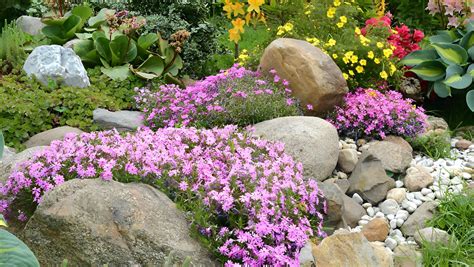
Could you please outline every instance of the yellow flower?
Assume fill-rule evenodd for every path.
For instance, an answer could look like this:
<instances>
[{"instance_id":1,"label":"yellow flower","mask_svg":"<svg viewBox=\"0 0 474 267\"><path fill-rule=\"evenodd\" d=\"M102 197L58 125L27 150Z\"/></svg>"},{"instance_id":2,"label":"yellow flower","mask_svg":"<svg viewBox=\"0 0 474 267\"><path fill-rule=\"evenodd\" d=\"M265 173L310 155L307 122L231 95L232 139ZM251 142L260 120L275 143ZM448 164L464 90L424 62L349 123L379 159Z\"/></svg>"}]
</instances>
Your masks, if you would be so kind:
<instances>
[{"instance_id":1,"label":"yellow flower","mask_svg":"<svg viewBox=\"0 0 474 267\"><path fill-rule=\"evenodd\" d=\"M366 92L368 93L366 93L368 96L375 97L377 96L377 94L375 90L368 89Z\"/></svg>"},{"instance_id":2,"label":"yellow flower","mask_svg":"<svg viewBox=\"0 0 474 267\"><path fill-rule=\"evenodd\" d=\"M262 6L263 5L265 0L248 0L248 2L249 6L247 10L248 12L255 11L256 13L260 13L260 6Z\"/></svg>"},{"instance_id":3,"label":"yellow flower","mask_svg":"<svg viewBox=\"0 0 474 267\"><path fill-rule=\"evenodd\" d=\"M233 5L231 1L230 0L226 0L223 9L227 14L227 17L230 19L232 15L233 7Z\"/></svg>"},{"instance_id":4,"label":"yellow flower","mask_svg":"<svg viewBox=\"0 0 474 267\"><path fill-rule=\"evenodd\" d=\"M347 17L346 16L342 16L338 19L340 19L340 22L345 23L347 23Z\"/></svg>"},{"instance_id":5,"label":"yellow flower","mask_svg":"<svg viewBox=\"0 0 474 267\"><path fill-rule=\"evenodd\" d=\"M335 45L336 45L336 40L335 40L331 38L331 40L330 38L326 44L326 46L331 47Z\"/></svg>"},{"instance_id":6,"label":"yellow flower","mask_svg":"<svg viewBox=\"0 0 474 267\"><path fill-rule=\"evenodd\" d=\"M349 70L349 75L353 76L356 74L351 70Z\"/></svg>"},{"instance_id":7,"label":"yellow flower","mask_svg":"<svg viewBox=\"0 0 474 267\"><path fill-rule=\"evenodd\" d=\"M335 7L337 7L341 5L341 4L340 0L334 0L334 3L333 3Z\"/></svg>"},{"instance_id":8,"label":"yellow flower","mask_svg":"<svg viewBox=\"0 0 474 267\"><path fill-rule=\"evenodd\" d=\"M249 58L249 55L243 54L242 54L238 56L239 60L244 62L245 61Z\"/></svg>"},{"instance_id":9,"label":"yellow flower","mask_svg":"<svg viewBox=\"0 0 474 267\"><path fill-rule=\"evenodd\" d=\"M367 46L368 46L368 43L372 42L370 41L371 40L362 35L359 35L360 41L362 45Z\"/></svg>"},{"instance_id":10,"label":"yellow flower","mask_svg":"<svg viewBox=\"0 0 474 267\"><path fill-rule=\"evenodd\" d=\"M376 64L380 64L381 62L379 58L375 58L374 61Z\"/></svg>"},{"instance_id":11,"label":"yellow flower","mask_svg":"<svg viewBox=\"0 0 474 267\"><path fill-rule=\"evenodd\" d=\"M293 24L288 22L283 26L286 31L288 32L292 30L294 26L293 25Z\"/></svg>"},{"instance_id":12,"label":"yellow flower","mask_svg":"<svg viewBox=\"0 0 474 267\"><path fill-rule=\"evenodd\" d=\"M346 73L344 73L342 74L345 80L348 80L349 79L349 75Z\"/></svg>"},{"instance_id":13,"label":"yellow flower","mask_svg":"<svg viewBox=\"0 0 474 267\"><path fill-rule=\"evenodd\" d=\"M365 69L361 66L357 66L356 69L356 70L358 73L362 73L364 70Z\"/></svg>"},{"instance_id":14,"label":"yellow flower","mask_svg":"<svg viewBox=\"0 0 474 267\"><path fill-rule=\"evenodd\" d=\"M373 51L369 51L368 53L368 57L369 59L373 59L374 57L374 52Z\"/></svg>"},{"instance_id":15,"label":"yellow flower","mask_svg":"<svg viewBox=\"0 0 474 267\"><path fill-rule=\"evenodd\" d=\"M388 78L388 74L384 71L382 71L381 73L380 71L380 76L381 78L386 80Z\"/></svg>"},{"instance_id":16,"label":"yellow flower","mask_svg":"<svg viewBox=\"0 0 474 267\"><path fill-rule=\"evenodd\" d=\"M376 43L376 44L378 48L383 48L384 47L383 43L379 42Z\"/></svg>"},{"instance_id":17,"label":"yellow flower","mask_svg":"<svg viewBox=\"0 0 474 267\"><path fill-rule=\"evenodd\" d=\"M244 28L245 24L245 21L240 18L238 18L236 19L231 22L234 27L234 29L235 29L241 33L244 33L245 32Z\"/></svg>"},{"instance_id":18,"label":"yellow flower","mask_svg":"<svg viewBox=\"0 0 474 267\"><path fill-rule=\"evenodd\" d=\"M236 2L236 3L232 5L233 13L233 14L235 17L239 15L239 14L244 15L245 13L244 8L243 10L244 5L242 3L238 2Z\"/></svg>"},{"instance_id":19,"label":"yellow flower","mask_svg":"<svg viewBox=\"0 0 474 267\"><path fill-rule=\"evenodd\" d=\"M342 28L344 25L344 23L340 22L336 24L338 28Z\"/></svg>"},{"instance_id":20,"label":"yellow flower","mask_svg":"<svg viewBox=\"0 0 474 267\"><path fill-rule=\"evenodd\" d=\"M338 57L338 55L336 54L332 54L332 57L335 59L339 58Z\"/></svg>"},{"instance_id":21,"label":"yellow flower","mask_svg":"<svg viewBox=\"0 0 474 267\"><path fill-rule=\"evenodd\" d=\"M361 31L359 27L357 27L355 28L355 32L357 35L361 35Z\"/></svg>"},{"instance_id":22,"label":"yellow flower","mask_svg":"<svg viewBox=\"0 0 474 267\"><path fill-rule=\"evenodd\" d=\"M312 12L310 10L306 10L308 11L304 11L306 12L303 14L308 15Z\"/></svg>"},{"instance_id":23,"label":"yellow flower","mask_svg":"<svg viewBox=\"0 0 474 267\"><path fill-rule=\"evenodd\" d=\"M383 53L386 58L390 58L390 57L393 53L394 52L390 49L385 49L384 48Z\"/></svg>"},{"instance_id":24,"label":"yellow flower","mask_svg":"<svg viewBox=\"0 0 474 267\"><path fill-rule=\"evenodd\" d=\"M349 58L355 53L353 51L349 51L345 53L344 56L348 58Z\"/></svg>"},{"instance_id":25,"label":"yellow flower","mask_svg":"<svg viewBox=\"0 0 474 267\"><path fill-rule=\"evenodd\" d=\"M357 63L358 61L358 56L357 55L353 55L350 60L351 60L352 63Z\"/></svg>"},{"instance_id":26,"label":"yellow flower","mask_svg":"<svg viewBox=\"0 0 474 267\"><path fill-rule=\"evenodd\" d=\"M278 30L277 35L280 36L284 34L285 33L284 29L279 27Z\"/></svg>"},{"instance_id":27,"label":"yellow flower","mask_svg":"<svg viewBox=\"0 0 474 267\"><path fill-rule=\"evenodd\" d=\"M332 7L328 9L327 13L327 17L329 18L333 18L336 12L336 8Z\"/></svg>"},{"instance_id":28,"label":"yellow flower","mask_svg":"<svg viewBox=\"0 0 474 267\"><path fill-rule=\"evenodd\" d=\"M367 61L365 59L361 59L359 62L360 65L362 66L366 66L367 65Z\"/></svg>"},{"instance_id":29,"label":"yellow flower","mask_svg":"<svg viewBox=\"0 0 474 267\"><path fill-rule=\"evenodd\" d=\"M230 40L236 42L234 43L238 43L240 41L241 37L239 31L235 28L229 30L229 38Z\"/></svg>"},{"instance_id":30,"label":"yellow flower","mask_svg":"<svg viewBox=\"0 0 474 267\"><path fill-rule=\"evenodd\" d=\"M390 76L391 76L395 73L397 69L395 65L391 63L390 64Z\"/></svg>"},{"instance_id":31,"label":"yellow flower","mask_svg":"<svg viewBox=\"0 0 474 267\"><path fill-rule=\"evenodd\" d=\"M346 57L344 57L343 60L344 63L347 64L349 63L349 59Z\"/></svg>"}]
</instances>

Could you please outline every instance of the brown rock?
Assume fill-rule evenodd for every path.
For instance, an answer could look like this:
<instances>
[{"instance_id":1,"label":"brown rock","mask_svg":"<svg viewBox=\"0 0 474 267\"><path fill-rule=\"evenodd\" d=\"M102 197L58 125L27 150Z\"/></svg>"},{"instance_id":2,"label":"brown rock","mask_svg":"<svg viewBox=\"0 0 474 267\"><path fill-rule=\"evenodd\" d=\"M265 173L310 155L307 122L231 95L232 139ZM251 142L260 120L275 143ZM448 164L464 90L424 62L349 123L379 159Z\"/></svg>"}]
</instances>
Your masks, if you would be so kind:
<instances>
[{"instance_id":1,"label":"brown rock","mask_svg":"<svg viewBox=\"0 0 474 267\"><path fill-rule=\"evenodd\" d=\"M394 250L394 266L397 267L422 267L422 255L418 250L417 252L417 248L415 245L403 244L399 244Z\"/></svg>"},{"instance_id":2,"label":"brown rock","mask_svg":"<svg viewBox=\"0 0 474 267\"><path fill-rule=\"evenodd\" d=\"M472 144L472 142L468 140L464 139L460 139L462 140L457 141L455 145L455 147L461 150L465 150L469 148Z\"/></svg>"},{"instance_id":3,"label":"brown rock","mask_svg":"<svg viewBox=\"0 0 474 267\"><path fill-rule=\"evenodd\" d=\"M423 166L417 166L411 167L407 169L405 178L404 179L404 184L407 189L412 192L416 191L420 191L422 188L426 188L432 184L433 184L434 179L431 175Z\"/></svg>"},{"instance_id":4,"label":"brown rock","mask_svg":"<svg viewBox=\"0 0 474 267\"><path fill-rule=\"evenodd\" d=\"M433 201L427 201L417 208L414 213L409 216L400 229L405 236L412 236L419 230L424 228L427 221L433 218L434 213L438 204L437 202Z\"/></svg>"},{"instance_id":5,"label":"brown rock","mask_svg":"<svg viewBox=\"0 0 474 267\"><path fill-rule=\"evenodd\" d=\"M368 151L374 156L380 160L384 169L390 171L394 173L401 173L405 171L408 167L413 159L412 154L413 151L410 145L405 140L400 137L388 137L387 136L388 140L380 141L375 141L368 143Z\"/></svg>"},{"instance_id":6,"label":"brown rock","mask_svg":"<svg viewBox=\"0 0 474 267\"><path fill-rule=\"evenodd\" d=\"M406 193L406 189L404 188L394 188L390 190L389 190L387 194L387 199L392 199L396 201L400 204L405 199Z\"/></svg>"},{"instance_id":7,"label":"brown rock","mask_svg":"<svg viewBox=\"0 0 474 267\"><path fill-rule=\"evenodd\" d=\"M348 90L347 84L340 69L330 57L317 48L305 41L286 38L281 38L272 42L265 50L260 62L259 70L266 72L274 68L280 77L289 81L294 96L300 100L303 106L310 104L314 107L313 113L316 115L324 115L328 112L333 110L335 105L340 104Z\"/></svg>"},{"instance_id":8,"label":"brown rock","mask_svg":"<svg viewBox=\"0 0 474 267\"><path fill-rule=\"evenodd\" d=\"M394 266L394 262L392 254L385 246L383 242L375 241L377 242L370 242L371 245L374 250L375 254L375 255L378 259L381 265L377 267L392 267Z\"/></svg>"},{"instance_id":9,"label":"brown rock","mask_svg":"<svg viewBox=\"0 0 474 267\"><path fill-rule=\"evenodd\" d=\"M375 218L370 221L362 228L362 232L367 239L367 240L372 241L385 241L386 237L388 236L390 227L389 226L385 218Z\"/></svg>"}]
</instances>

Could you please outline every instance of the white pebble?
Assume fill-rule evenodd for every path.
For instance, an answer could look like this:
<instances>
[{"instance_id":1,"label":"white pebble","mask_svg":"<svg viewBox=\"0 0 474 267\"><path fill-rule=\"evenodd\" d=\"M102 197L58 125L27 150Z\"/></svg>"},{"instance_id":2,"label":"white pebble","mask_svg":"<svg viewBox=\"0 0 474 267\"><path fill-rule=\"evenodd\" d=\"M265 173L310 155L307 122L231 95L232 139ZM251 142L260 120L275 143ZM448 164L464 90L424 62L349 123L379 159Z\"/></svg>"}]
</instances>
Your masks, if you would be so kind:
<instances>
[{"instance_id":1,"label":"white pebble","mask_svg":"<svg viewBox=\"0 0 474 267\"><path fill-rule=\"evenodd\" d=\"M388 220L392 220L396 217L395 216L394 214L391 214L387 215L387 217Z\"/></svg>"},{"instance_id":2,"label":"white pebble","mask_svg":"<svg viewBox=\"0 0 474 267\"><path fill-rule=\"evenodd\" d=\"M393 250L395 249L397 245L397 241L394 239L390 237L387 237L386 241L385 239L385 243L386 247L391 248L389 249Z\"/></svg>"},{"instance_id":3,"label":"white pebble","mask_svg":"<svg viewBox=\"0 0 474 267\"><path fill-rule=\"evenodd\" d=\"M409 212L405 210L399 210L395 216L395 218L405 220L408 218L409 214Z\"/></svg>"},{"instance_id":4,"label":"white pebble","mask_svg":"<svg viewBox=\"0 0 474 267\"><path fill-rule=\"evenodd\" d=\"M358 223L359 226L363 226L367 224L369 222L366 220L360 220Z\"/></svg>"},{"instance_id":5,"label":"white pebble","mask_svg":"<svg viewBox=\"0 0 474 267\"><path fill-rule=\"evenodd\" d=\"M406 199L410 201L413 201L411 200L415 199L414 194L412 193L407 193L406 195Z\"/></svg>"},{"instance_id":6,"label":"white pebble","mask_svg":"<svg viewBox=\"0 0 474 267\"><path fill-rule=\"evenodd\" d=\"M436 198L435 193L431 193L427 194L426 198L427 197L432 200L434 200Z\"/></svg>"},{"instance_id":7,"label":"white pebble","mask_svg":"<svg viewBox=\"0 0 474 267\"><path fill-rule=\"evenodd\" d=\"M400 188L404 186L402 185L404 185L402 181L399 180L398 179L395 183L396 188Z\"/></svg>"},{"instance_id":8,"label":"white pebble","mask_svg":"<svg viewBox=\"0 0 474 267\"><path fill-rule=\"evenodd\" d=\"M394 229L397 227L397 223L396 219L392 219L391 221L390 219L390 226L393 230Z\"/></svg>"},{"instance_id":9,"label":"white pebble","mask_svg":"<svg viewBox=\"0 0 474 267\"><path fill-rule=\"evenodd\" d=\"M361 205L363 206L362 207L366 208L366 209L373 206L372 205L371 203L365 203Z\"/></svg>"},{"instance_id":10,"label":"white pebble","mask_svg":"<svg viewBox=\"0 0 474 267\"><path fill-rule=\"evenodd\" d=\"M372 216L364 215L360 218L363 220L371 221L369 220L373 219L370 217Z\"/></svg>"},{"instance_id":11,"label":"white pebble","mask_svg":"<svg viewBox=\"0 0 474 267\"><path fill-rule=\"evenodd\" d=\"M403 236L402 232L400 231L402 230L396 229L390 231L390 236Z\"/></svg>"},{"instance_id":12,"label":"white pebble","mask_svg":"<svg viewBox=\"0 0 474 267\"><path fill-rule=\"evenodd\" d=\"M413 201L412 199L412 203L416 204L417 207L423 204L423 202L422 201L418 199L414 199Z\"/></svg>"},{"instance_id":13,"label":"white pebble","mask_svg":"<svg viewBox=\"0 0 474 267\"><path fill-rule=\"evenodd\" d=\"M451 184L453 185L457 185L462 183L462 181L460 177L457 176L452 179L451 180Z\"/></svg>"},{"instance_id":14,"label":"white pebble","mask_svg":"<svg viewBox=\"0 0 474 267\"><path fill-rule=\"evenodd\" d=\"M471 179L472 176L470 176L472 175L466 172L463 172L462 175L463 178L467 180L470 179Z\"/></svg>"},{"instance_id":15,"label":"white pebble","mask_svg":"<svg viewBox=\"0 0 474 267\"><path fill-rule=\"evenodd\" d=\"M362 204L363 203L363 199L361 198L359 194L355 193L354 193L352 197L352 199L356 201L358 204Z\"/></svg>"},{"instance_id":16,"label":"white pebble","mask_svg":"<svg viewBox=\"0 0 474 267\"><path fill-rule=\"evenodd\" d=\"M401 227L403 225L404 221L403 219L396 219L396 225L397 227Z\"/></svg>"},{"instance_id":17,"label":"white pebble","mask_svg":"<svg viewBox=\"0 0 474 267\"><path fill-rule=\"evenodd\" d=\"M377 212L375 215L375 217L379 218L383 218L386 216L381 212Z\"/></svg>"},{"instance_id":18,"label":"white pebble","mask_svg":"<svg viewBox=\"0 0 474 267\"><path fill-rule=\"evenodd\" d=\"M369 207L368 209L367 207L367 214L372 217L373 216L375 215L375 212L373 207Z\"/></svg>"},{"instance_id":19,"label":"white pebble","mask_svg":"<svg viewBox=\"0 0 474 267\"><path fill-rule=\"evenodd\" d=\"M416 204L412 203L414 206L410 206L406 209L411 213L415 211L417 207L416 208Z\"/></svg>"},{"instance_id":20,"label":"white pebble","mask_svg":"<svg viewBox=\"0 0 474 267\"><path fill-rule=\"evenodd\" d=\"M427 188L423 188L421 191L421 194L425 196L429 194L430 193L432 193L432 190Z\"/></svg>"}]
</instances>

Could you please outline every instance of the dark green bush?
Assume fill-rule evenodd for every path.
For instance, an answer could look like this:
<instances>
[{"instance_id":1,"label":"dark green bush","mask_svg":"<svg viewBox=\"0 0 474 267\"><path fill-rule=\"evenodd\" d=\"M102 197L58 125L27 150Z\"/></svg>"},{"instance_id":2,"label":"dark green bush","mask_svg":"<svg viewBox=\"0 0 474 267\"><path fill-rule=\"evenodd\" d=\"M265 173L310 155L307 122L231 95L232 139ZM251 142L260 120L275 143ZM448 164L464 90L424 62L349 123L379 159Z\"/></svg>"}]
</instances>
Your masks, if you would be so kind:
<instances>
[{"instance_id":1,"label":"dark green bush","mask_svg":"<svg viewBox=\"0 0 474 267\"><path fill-rule=\"evenodd\" d=\"M0 27L4 27L5 21L10 21L14 20L20 16L26 14L26 10L29 8L30 4L30 0L2 0L0 6Z\"/></svg>"},{"instance_id":2,"label":"dark green bush","mask_svg":"<svg viewBox=\"0 0 474 267\"><path fill-rule=\"evenodd\" d=\"M389 8L395 19L400 23L406 24L410 28L420 29L424 31L427 36L435 31L443 28L442 23L437 18L430 15L426 8L429 0L400 0L395 2L390 0L389 4Z\"/></svg>"},{"instance_id":3,"label":"dark green bush","mask_svg":"<svg viewBox=\"0 0 474 267\"><path fill-rule=\"evenodd\" d=\"M128 109L133 108L133 87L138 86L143 86L142 82L134 79L121 82L115 82L100 74L100 70L94 69L89 71L91 86L83 89L68 87L57 87L53 82L48 86L44 86L22 74L17 73L3 76L0 82L0 128L4 134L7 147L8 146L22 149L21 144L34 134L59 126L67 125L85 130L95 130L97 126L93 126L92 111L100 106L111 110Z\"/></svg>"}]
</instances>

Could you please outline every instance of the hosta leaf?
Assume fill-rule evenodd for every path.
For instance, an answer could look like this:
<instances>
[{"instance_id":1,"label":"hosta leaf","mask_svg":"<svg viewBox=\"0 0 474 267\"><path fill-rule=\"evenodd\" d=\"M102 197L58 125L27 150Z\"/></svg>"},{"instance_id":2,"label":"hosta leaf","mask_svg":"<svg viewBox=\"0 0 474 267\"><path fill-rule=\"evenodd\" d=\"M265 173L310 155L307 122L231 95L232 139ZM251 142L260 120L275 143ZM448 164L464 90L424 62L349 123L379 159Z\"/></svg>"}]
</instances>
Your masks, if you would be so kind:
<instances>
[{"instance_id":1,"label":"hosta leaf","mask_svg":"<svg viewBox=\"0 0 474 267\"><path fill-rule=\"evenodd\" d=\"M472 48L469 48L468 53L472 61L473 60L474 62L474 47L470 47Z\"/></svg>"},{"instance_id":2,"label":"hosta leaf","mask_svg":"<svg viewBox=\"0 0 474 267\"><path fill-rule=\"evenodd\" d=\"M431 36L429 39L431 43L452 43L455 39L456 41L457 37L455 33L453 31L443 30L444 31L439 31L438 30L437 35Z\"/></svg>"},{"instance_id":3,"label":"hosta leaf","mask_svg":"<svg viewBox=\"0 0 474 267\"><path fill-rule=\"evenodd\" d=\"M27 246L20 240L15 236L4 229L0 229L0 266L18 266L33 267L40 266L38 261L35 256Z\"/></svg>"},{"instance_id":4,"label":"hosta leaf","mask_svg":"<svg viewBox=\"0 0 474 267\"><path fill-rule=\"evenodd\" d=\"M462 39L461 40L460 45L466 49L467 50L472 47L474 46L474 31L469 31L471 32L466 33Z\"/></svg>"},{"instance_id":5,"label":"hosta leaf","mask_svg":"<svg viewBox=\"0 0 474 267\"><path fill-rule=\"evenodd\" d=\"M414 66L426 61L434 60L438 58L439 57L436 51L434 50L417 50L404 57L401 61L401 63L407 66Z\"/></svg>"},{"instance_id":6,"label":"hosta leaf","mask_svg":"<svg viewBox=\"0 0 474 267\"><path fill-rule=\"evenodd\" d=\"M445 63L450 64L454 64L463 65L467 63L468 55L465 49L462 47L458 45L454 44L449 44L439 43L437 44L432 44L432 45L436 50Z\"/></svg>"},{"instance_id":7,"label":"hosta leaf","mask_svg":"<svg viewBox=\"0 0 474 267\"><path fill-rule=\"evenodd\" d=\"M121 81L122 81L128 78L131 74L130 69L129 71L129 66L127 63L126 65L109 68L102 67L101 69L102 73L103 73L109 77L114 80Z\"/></svg>"},{"instance_id":8,"label":"hosta leaf","mask_svg":"<svg viewBox=\"0 0 474 267\"><path fill-rule=\"evenodd\" d=\"M474 64L471 64L468 68L466 72L466 73L470 74L474 79Z\"/></svg>"},{"instance_id":9,"label":"hosta leaf","mask_svg":"<svg viewBox=\"0 0 474 267\"><path fill-rule=\"evenodd\" d=\"M446 67L440 62L438 61L425 61L416 66L409 70L409 71L413 72L418 75L421 79L428 81L437 81L444 78L445 76Z\"/></svg>"},{"instance_id":10,"label":"hosta leaf","mask_svg":"<svg viewBox=\"0 0 474 267\"><path fill-rule=\"evenodd\" d=\"M457 65L449 65L446 70L446 77L448 78L454 75L459 75L459 76L464 74L465 73L463 68L461 66Z\"/></svg>"},{"instance_id":11,"label":"hosta leaf","mask_svg":"<svg viewBox=\"0 0 474 267\"><path fill-rule=\"evenodd\" d=\"M473 113L474 111L474 90L470 90L466 95L466 101L468 106Z\"/></svg>"},{"instance_id":12,"label":"hosta leaf","mask_svg":"<svg viewBox=\"0 0 474 267\"><path fill-rule=\"evenodd\" d=\"M470 74L466 74L462 76L458 74L455 74L445 80L444 83L449 86L456 89L464 89L470 86L472 82L472 78Z\"/></svg>"},{"instance_id":13,"label":"hosta leaf","mask_svg":"<svg viewBox=\"0 0 474 267\"><path fill-rule=\"evenodd\" d=\"M434 90L437 95L442 98L447 98L445 97L451 96L451 91L449 87L447 85L440 81L434 83Z\"/></svg>"}]
</instances>

